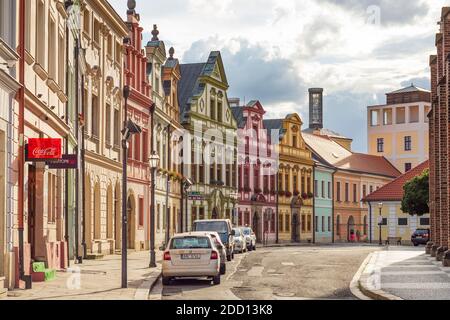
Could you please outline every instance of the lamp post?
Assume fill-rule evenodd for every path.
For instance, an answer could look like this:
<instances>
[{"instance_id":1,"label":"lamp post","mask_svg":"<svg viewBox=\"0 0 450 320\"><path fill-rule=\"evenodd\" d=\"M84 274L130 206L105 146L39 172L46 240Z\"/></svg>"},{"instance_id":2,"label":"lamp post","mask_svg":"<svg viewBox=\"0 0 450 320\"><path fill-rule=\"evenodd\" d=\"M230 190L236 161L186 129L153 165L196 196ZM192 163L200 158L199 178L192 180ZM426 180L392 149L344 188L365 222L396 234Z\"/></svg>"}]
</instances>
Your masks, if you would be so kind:
<instances>
[{"instance_id":1,"label":"lamp post","mask_svg":"<svg viewBox=\"0 0 450 320\"><path fill-rule=\"evenodd\" d=\"M183 191L185 195L185 218L184 231L187 232L188 232L188 199L189 197L188 192L192 185L194 184L193 181L188 178L184 178L183 181Z\"/></svg>"},{"instance_id":2,"label":"lamp post","mask_svg":"<svg viewBox=\"0 0 450 320\"><path fill-rule=\"evenodd\" d=\"M155 223L155 193L156 183L155 179L156 175L156 170L159 165L160 159L156 151L153 151L151 156L149 160L151 171L151 202L150 225L150 261L149 268L155 268L156 266L155 241L155 227L154 229ZM153 122L153 116L152 119Z\"/></svg>"},{"instance_id":3,"label":"lamp post","mask_svg":"<svg viewBox=\"0 0 450 320\"><path fill-rule=\"evenodd\" d=\"M123 94L125 101L125 115L124 128L122 132L123 136L122 143L123 154L122 159L123 163L122 188L122 288L127 288L127 222L127 173L128 141L134 134L140 134L143 130L131 120L128 120L127 112L128 106L128 100L130 93L130 87L126 85L123 90Z\"/></svg>"},{"instance_id":4,"label":"lamp post","mask_svg":"<svg viewBox=\"0 0 450 320\"><path fill-rule=\"evenodd\" d=\"M382 215L383 203L379 203L379 217L378 222L379 228L379 245L382 246L382 229L383 219Z\"/></svg>"}]
</instances>

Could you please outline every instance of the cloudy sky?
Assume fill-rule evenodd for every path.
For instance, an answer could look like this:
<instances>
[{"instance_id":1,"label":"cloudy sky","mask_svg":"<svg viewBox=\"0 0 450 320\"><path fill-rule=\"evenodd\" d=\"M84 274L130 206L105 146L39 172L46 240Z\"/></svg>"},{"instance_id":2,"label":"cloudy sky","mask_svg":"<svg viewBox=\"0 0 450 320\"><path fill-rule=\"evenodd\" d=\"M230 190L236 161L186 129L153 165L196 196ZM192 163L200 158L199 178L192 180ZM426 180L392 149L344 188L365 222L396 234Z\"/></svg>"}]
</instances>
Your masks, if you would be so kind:
<instances>
[{"instance_id":1,"label":"cloudy sky","mask_svg":"<svg viewBox=\"0 0 450 320\"><path fill-rule=\"evenodd\" d=\"M160 31L160 39L165 41L166 47L175 46L177 56L183 63L203 62L211 50L221 50L230 86L229 97L238 97L246 100L259 99L268 111L268 117L275 118L294 112L300 113L307 126L308 112L307 90L311 87L323 87L325 91L325 126L354 139L354 150L362 152L367 150L366 118L366 106L385 103L385 93L412 83L429 89L428 59L434 50L434 35L438 29L437 24L442 6L450 4L447 0L246 0L137 0L137 9L146 32L144 40L149 40L153 24L157 24ZM126 0L109 0L123 17L126 11Z\"/></svg>"}]
</instances>

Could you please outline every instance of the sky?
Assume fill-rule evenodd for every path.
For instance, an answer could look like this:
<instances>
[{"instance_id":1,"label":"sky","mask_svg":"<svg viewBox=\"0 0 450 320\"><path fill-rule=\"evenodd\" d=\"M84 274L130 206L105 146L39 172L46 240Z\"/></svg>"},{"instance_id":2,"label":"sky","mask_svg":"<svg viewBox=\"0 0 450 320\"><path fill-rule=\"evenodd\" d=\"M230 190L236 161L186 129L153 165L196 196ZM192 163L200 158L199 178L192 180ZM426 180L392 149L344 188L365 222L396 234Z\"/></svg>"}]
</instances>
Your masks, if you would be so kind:
<instances>
[{"instance_id":1,"label":"sky","mask_svg":"<svg viewBox=\"0 0 450 320\"><path fill-rule=\"evenodd\" d=\"M354 139L354 151L367 152L367 105L385 104L385 94L411 84L429 89L429 55L435 52L434 41L442 6L450 5L450 0L227 0L137 0L136 12L141 15L141 23L145 30L144 41L150 40L153 24L157 24L160 32L159 38L165 42L167 48L174 46L176 56L183 63L204 62L212 50L221 50L230 87L228 97L239 97L241 101L260 100L267 112L267 118L281 118L294 111L301 115L306 128L308 124L308 88L317 87L324 88L324 114L325 127ZM127 0L108 0L125 19Z\"/></svg>"}]
</instances>

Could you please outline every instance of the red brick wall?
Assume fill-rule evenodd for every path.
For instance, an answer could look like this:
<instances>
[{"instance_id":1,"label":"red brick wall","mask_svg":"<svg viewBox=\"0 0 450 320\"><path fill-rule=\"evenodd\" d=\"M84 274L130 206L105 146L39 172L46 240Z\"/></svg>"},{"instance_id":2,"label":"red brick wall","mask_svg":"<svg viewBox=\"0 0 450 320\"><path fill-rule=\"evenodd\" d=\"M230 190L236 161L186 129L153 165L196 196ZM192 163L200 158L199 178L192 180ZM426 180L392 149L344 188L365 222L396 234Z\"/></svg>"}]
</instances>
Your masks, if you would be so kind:
<instances>
[{"instance_id":1,"label":"red brick wall","mask_svg":"<svg viewBox=\"0 0 450 320\"><path fill-rule=\"evenodd\" d=\"M432 109L430 114L429 125L429 137L430 145L429 149L430 165L430 201L431 231L431 240L436 242L436 230L437 230L435 217L436 213L436 194L435 190L436 186L436 168L435 161L436 157L435 152L435 135L436 117L435 112L436 114L437 84L437 56L435 55L430 57L431 82L432 100Z\"/></svg>"}]
</instances>

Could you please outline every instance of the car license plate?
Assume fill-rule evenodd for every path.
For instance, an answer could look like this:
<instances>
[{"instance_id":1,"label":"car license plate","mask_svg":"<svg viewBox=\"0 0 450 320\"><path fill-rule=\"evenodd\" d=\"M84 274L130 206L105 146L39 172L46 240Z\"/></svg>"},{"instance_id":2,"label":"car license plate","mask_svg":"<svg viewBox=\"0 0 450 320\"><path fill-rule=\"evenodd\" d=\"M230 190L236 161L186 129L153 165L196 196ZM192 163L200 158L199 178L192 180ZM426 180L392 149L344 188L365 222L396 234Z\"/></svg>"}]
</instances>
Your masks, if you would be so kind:
<instances>
[{"instance_id":1,"label":"car license plate","mask_svg":"<svg viewBox=\"0 0 450 320\"><path fill-rule=\"evenodd\" d=\"M182 260L197 260L201 259L201 255L199 254L182 254L181 257Z\"/></svg>"}]
</instances>

